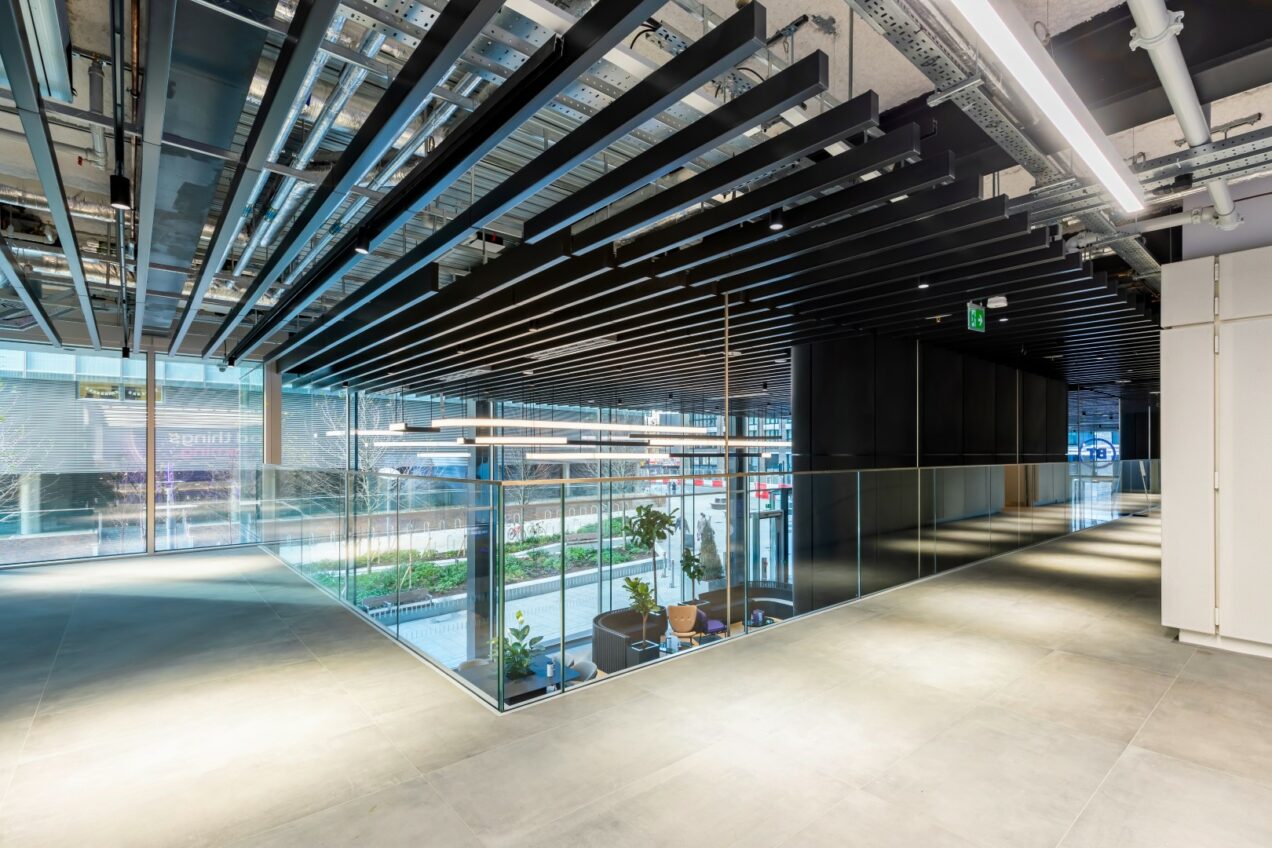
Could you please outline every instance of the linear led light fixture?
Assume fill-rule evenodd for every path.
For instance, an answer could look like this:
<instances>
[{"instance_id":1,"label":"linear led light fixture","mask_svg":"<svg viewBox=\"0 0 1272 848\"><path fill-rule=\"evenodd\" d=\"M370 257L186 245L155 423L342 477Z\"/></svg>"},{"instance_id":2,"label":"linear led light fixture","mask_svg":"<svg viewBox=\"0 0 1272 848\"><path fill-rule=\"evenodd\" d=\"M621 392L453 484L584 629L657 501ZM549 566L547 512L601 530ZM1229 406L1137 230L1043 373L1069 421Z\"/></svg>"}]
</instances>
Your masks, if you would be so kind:
<instances>
[{"instance_id":1,"label":"linear led light fixture","mask_svg":"<svg viewBox=\"0 0 1272 848\"><path fill-rule=\"evenodd\" d=\"M726 441L724 437L697 438L682 438L649 437L645 440L652 446L700 446L717 447L726 446L740 448L756 447L761 448L789 448L793 444L789 441L761 439L745 437L731 438Z\"/></svg>"},{"instance_id":2,"label":"linear led light fixture","mask_svg":"<svg viewBox=\"0 0 1272 848\"><path fill-rule=\"evenodd\" d=\"M606 460L629 461L645 460L652 461L667 461L670 457L666 453L612 452L545 453L531 452L526 454L526 459L531 461L560 462L564 463L593 460Z\"/></svg>"},{"instance_id":3,"label":"linear led light fixture","mask_svg":"<svg viewBox=\"0 0 1272 848\"><path fill-rule=\"evenodd\" d=\"M469 457L469 453L465 451L439 451L435 452L420 452L416 454L416 458L427 459L452 459L467 460Z\"/></svg>"},{"instance_id":4,"label":"linear led light fixture","mask_svg":"<svg viewBox=\"0 0 1272 848\"><path fill-rule=\"evenodd\" d=\"M430 441L396 441L376 441L371 444L375 447L396 448L407 448L436 447L440 446L447 447L453 443L438 440Z\"/></svg>"},{"instance_id":5,"label":"linear led light fixture","mask_svg":"<svg viewBox=\"0 0 1272 848\"><path fill-rule=\"evenodd\" d=\"M406 431L392 429L392 424L389 429L356 429L351 432L355 436L384 436L403 435ZM342 437L347 435L347 431L341 430L330 430L325 433L326 436L335 437ZM422 431L410 431L413 432L436 432L431 430L424 430Z\"/></svg>"},{"instance_id":6,"label":"linear led light fixture","mask_svg":"<svg viewBox=\"0 0 1272 848\"><path fill-rule=\"evenodd\" d=\"M1144 210L1143 194L1140 184L1029 26L1010 0L951 0L954 6L1041 114L1055 127L1103 186L1127 214Z\"/></svg>"},{"instance_id":7,"label":"linear led light fixture","mask_svg":"<svg viewBox=\"0 0 1272 848\"><path fill-rule=\"evenodd\" d=\"M454 444L471 446L476 445L522 446L551 445L565 445L569 442L565 437L553 436L479 436L470 438L457 438Z\"/></svg>"},{"instance_id":8,"label":"linear led light fixture","mask_svg":"<svg viewBox=\"0 0 1272 848\"><path fill-rule=\"evenodd\" d=\"M532 429L552 429L631 432L692 435L709 433L711 428L700 426L663 425L650 425L581 421L472 417L434 419L429 425L433 432L443 427L517 428Z\"/></svg>"},{"instance_id":9,"label":"linear led light fixture","mask_svg":"<svg viewBox=\"0 0 1272 848\"><path fill-rule=\"evenodd\" d=\"M411 433L435 433L440 432L439 428L429 425L424 426L418 425L412 425L405 422L394 422L389 424L388 430L392 432L404 434Z\"/></svg>"}]
</instances>

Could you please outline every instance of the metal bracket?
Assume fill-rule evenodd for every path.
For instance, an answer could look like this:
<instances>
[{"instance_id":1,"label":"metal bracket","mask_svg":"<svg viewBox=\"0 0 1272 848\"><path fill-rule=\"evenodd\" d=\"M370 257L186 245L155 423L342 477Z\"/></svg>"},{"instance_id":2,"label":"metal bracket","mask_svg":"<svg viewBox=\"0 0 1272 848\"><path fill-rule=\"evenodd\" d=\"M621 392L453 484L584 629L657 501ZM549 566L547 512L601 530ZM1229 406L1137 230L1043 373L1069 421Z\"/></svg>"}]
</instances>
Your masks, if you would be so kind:
<instances>
[{"instance_id":1,"label":"metal bracket","mask_svg":"<svg viewBox=\"0 0 1272 848\"><path fill-rule=\"evenodd\" d=\"M929 107L934 107L962 93L984 85L984 80L979 70L977 71L960 81L942 90L935 92L927 98L926 102Z\"/></svg>"},{"instance_id":2,"label":"metal bracket","mask_svg":"<svg viewBox=\"0 0 1272 848\"><path fill-rule=\"evenodd\" d=\"M1171 22L1159 33L1153 36L1143 36L1138 27L1131 30L1131 39L1129 46L1132 51L1141 48L1151 51L1170 39L1176 36L1181 32L1183 27L1182 20L1185 14L1181 11L1170 11Z\"/></svg>"}]
</instances>

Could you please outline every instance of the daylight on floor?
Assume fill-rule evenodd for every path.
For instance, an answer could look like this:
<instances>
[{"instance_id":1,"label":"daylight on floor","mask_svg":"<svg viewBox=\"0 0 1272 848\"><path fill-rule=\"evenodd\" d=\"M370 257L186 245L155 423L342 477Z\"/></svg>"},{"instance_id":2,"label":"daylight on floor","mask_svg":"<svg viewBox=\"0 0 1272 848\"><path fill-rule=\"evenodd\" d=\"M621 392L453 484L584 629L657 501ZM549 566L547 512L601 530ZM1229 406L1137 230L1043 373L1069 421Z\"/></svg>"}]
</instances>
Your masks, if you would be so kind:
<instances>
[{"instance_id":1,"label":"daylight on floor","mask_svg":"<svg viewBox=\"0 0 1272 848\"><path fill-rule=\"evenodd\" d=\"M0 0L0 846L250 846L964 848L1268 848L1272 842L1272 568L1257 531L1272 504L1272 294L1272 4L1236 0Z\"/></svg>"}]
</instances>

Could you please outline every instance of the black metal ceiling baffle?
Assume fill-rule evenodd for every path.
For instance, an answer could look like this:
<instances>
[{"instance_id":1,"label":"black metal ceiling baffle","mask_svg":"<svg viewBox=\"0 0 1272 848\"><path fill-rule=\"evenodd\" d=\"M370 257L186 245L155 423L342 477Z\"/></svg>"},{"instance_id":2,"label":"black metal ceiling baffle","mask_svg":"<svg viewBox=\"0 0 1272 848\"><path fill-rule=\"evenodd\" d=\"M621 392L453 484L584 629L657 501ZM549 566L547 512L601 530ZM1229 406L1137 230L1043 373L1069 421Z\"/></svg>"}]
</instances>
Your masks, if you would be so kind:
<instances>
[{"instance_id":1,"label":"black metal ceiling baffle","mask_svg":"<svg viewBox=\"0 0 1272 848\"><path fill-rule=\"evenodd\" d=\"M266 355L275 358L313 339L392 288L405 282L411 275L455 246L471 231L484 226L700 86L763 46L765 19L763 7L754 3L747 5L649 75L543 153L531 167L516 172L404 254L325 315ZM289 312L274 310L236 349L236 356L248 353L286 322ZM314 292L299 293L287 309L301 307L317 296ZM363 319L362 326L372 326L395 313L387 313ZM588 16L607 5L603 3L593 8L572 30L587 25ZM319 290L325 283L315 283L314 288Z\"/></svg>"},{"instance_id":2,"label":"black metal ceiling baffle","mask_svg":"<svg viewBox=\"0 0 1272 848\"><path fill-rule=\"evenodd\" d=\"M463 52L501 7L501 0L450 0L434 20L426 35L413 52L359 130L282 238L237 304L213 335L204 351L207 357L224 343L262 295L280 276L340 205L369 169L379 161L449 72ZM240 359L245 352L236 345L229 358ZM249 335L260 332L262 322L254 326ZM278 305L269 314L278 312Z\"/></svg>"},{"instance_id":3,"label":"black metal ceiling baffle","mask_svg":"<svg viewBox=\"0 0 1272 848\"><path fill-rule=\"evenodd\" d=\"M791 104L826 88L827 58L818 51L782 71L607 174L562 203L567 205L577 197L584 197L586 205L634 188L648 176L679 166L689 157L740 132ZM561 273L579 281L613 267L609 252L592 251L580 257L569 256L573 247L568 235L556 236L549 242L542 239L561 228L545 223L540 239L533 239L506 252L490 270L478 268L465 279L462 293L450 293L449 299L465 305L496 292L548 267L561 266ZM357 338L325 351L318 345L303 346L279 358L280 370L291 371L323 351L321 363L310 366L309 374L327 372L328 364L367 350L365 341ZM383 320L378 327L379 346L418 325L419 315L403 311ZM431 318L447 315L447 307L433 303L429 311ZM365 310L369 314L380 307L377 301ZM869 99L862 99L855 108L869 106ZM544 216L553 213L561 204L546 209ZM483 305L494 306L488 299Z\"/></svg>"},{"instance_id":4,"label":"black metal ceiling baffle","mask_svg":"<svg viewBox=\"0 0 1272 848\"><path fill-rule=\"evenodd\" d=\"M611 291L657 275L658 268L653 262L609 272L609 252L592 251L539 274L517 287L526 275L524 261L514 261L513 251L465 278L463 287L443 294L425 316L415 315L411 322L394 322L393 326L404 326L403 331L378 343L379 354L372 357L365 348L348 341L325 352L311 348L305 357L284 356L279 362L285 370L295 369L316 357L323 377L335 372L329 365L356 355L360 359L386 359L390 349L399 354L425 339L432 339L445 331L434 324L440 319L480 302L483 317L491 317L511 308L527 305L548 293L595 278L595 287ZM677 203L733 186L735 177L769 169L786 161L792 150L819 150L843 133L843 125L827 121L819 124L816 133L803 133L797 147L775 144L795 131L783 134L686 181L696 185L690 193L677 196ZM944 170L920 162L901 180L890 174L850 189L863 206L881 203L898 192L914 191L952 177L952 165L946 160ZM917 153L917 139L902 134L888 142L882 139L845 153L847 169L869 170ZM664 216L669 207L662 193L633 206L628 211L647 224ZM859 128L873 126L873 95L863 95L846 114L854 117ZM771 184L791 199L811 190L798 174ZM735 165L738 159L745 159L742 169ZM536 245L522 249L534 252ZM639 246L644 236L632 243Z\"/></svg>"}]
</instances>

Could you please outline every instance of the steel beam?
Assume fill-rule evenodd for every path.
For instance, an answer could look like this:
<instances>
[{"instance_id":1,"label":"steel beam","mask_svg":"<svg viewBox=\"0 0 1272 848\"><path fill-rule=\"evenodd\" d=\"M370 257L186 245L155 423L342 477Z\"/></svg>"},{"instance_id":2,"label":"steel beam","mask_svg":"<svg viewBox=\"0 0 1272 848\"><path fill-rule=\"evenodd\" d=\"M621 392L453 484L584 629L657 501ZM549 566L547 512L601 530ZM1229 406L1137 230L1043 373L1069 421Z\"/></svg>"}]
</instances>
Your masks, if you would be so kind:
<instances>
[{"instance_id":1,"label":"steel beam","mask_svg":"<svg viewBox=\"0 0 1272 848\"><path fill-rule=\"evenodd\" d=\"M0 57L27 141L69 269L90 342L95 349L101 349L101 340L92 307L77 238L67 201L66 195L36 76L20 0L0 0Z\"/></svg>"},{"instance_id":2,"label":"steel beam","mask_svg":"<svg viewBox=\"0 0 1272 848\"><path fill-rule=\"evenodd\" d=\"M36 294L30 288L17 260L12 253L6 241L0 236L0 280L11 286L50 343L58 347L62 346L61 338Z\"/></svg>"},{"instance_id":3,"label":"steel beam","mask_svg":"<svg viewBox=\"0 0 1272 848\"><path fill-rule=\"evenodd\" d=\"M370 169L375 166L431 95L435 86L443 81L463 52L500 8L500 0L452 0L434 20L425 39L419 44L365 122L284 236L238 304L213 335L203 352L206 357L223 345L259 298L278 278Z\"/></svg>"},{"instance_id":4,"label":"steel beam","mask_svg":"<svg viewBox=\"0 0 1272 848\"><path fill-rule=\"evenodd\" d=\"M669 138L623 164L526 222L524 229L525 242L534 243L584 218L641 185L658 178L705 153L750 127L766 122L782 112L825 90L828 77L828 58L820 51L816 51L718 108Z\"/></svg>"},{"instance_id":5,"label":"steel beam","mask_svg":"<svg viewBox=\"0 0 1272 848\"><path fill-rule=\"evenodd\" d=\"M160 162L162 157L163 131L168 94L174 33L176 0L152 0L147 6L147 42L143 99L143 119L138 182L138 206L135 212L136 231L135 300L132 349L141 350L152 248Z\"/></svg>"},{"instance_id":6,"label":"steel beam","mask_svg":"<svg viewBox=\"0 0 1272 848\"><path fill-rule=\"evenodd\" d=\"M386 268L327 315L269 354L272 359L322 334L341 319L368 304L459 243L466 235L494 220L659 113L690 92L761 48L766 37L764 7L752 2L645 78L541 155L532 166L517 172ZM284 313L272 313L234 350L237 357L251 351L287 320ZM369 326L391 317L393 313L381 314ZM316 291L298 299L308 302L318 295ZM575 26L580 27L601 4Z\"/></svg>"}]
</instances>

